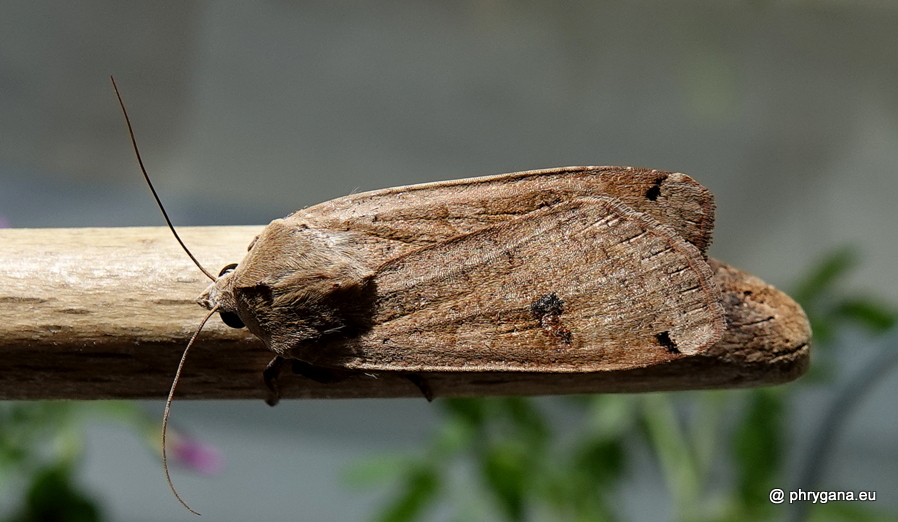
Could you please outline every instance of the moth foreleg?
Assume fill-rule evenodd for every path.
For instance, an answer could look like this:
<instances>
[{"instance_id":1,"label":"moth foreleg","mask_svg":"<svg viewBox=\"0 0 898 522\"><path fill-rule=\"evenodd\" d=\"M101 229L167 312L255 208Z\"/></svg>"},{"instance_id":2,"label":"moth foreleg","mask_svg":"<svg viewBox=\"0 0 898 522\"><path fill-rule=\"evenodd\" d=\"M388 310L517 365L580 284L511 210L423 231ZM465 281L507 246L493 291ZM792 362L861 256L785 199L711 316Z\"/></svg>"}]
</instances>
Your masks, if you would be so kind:
<instances>
[{"instance_id":1,"label":"moth foreleg","mask_svg":"<svg viewBox=\"0 0 898 522\"><path fill-rule=\"evenodd\" d=\"M405 374L404 376L416 386L422 393L428 402L432 402L435 398L435 394L432 389L428 381L422 376L418 374Z\"/></svg>"},{"instance_id":2,"label":"moth foreleg","mask_svg":"<svg viewBox=\"0 0 898 522\"><path fill-rule=\"evenodd\" d=\"M280 374L286 364L287 360L279 356L275 356L263 371L263 380L269 391L268 397L265 400L269 406L274 406L280 401L280 390L278 380Z\"/></svg>"}]
</instances>

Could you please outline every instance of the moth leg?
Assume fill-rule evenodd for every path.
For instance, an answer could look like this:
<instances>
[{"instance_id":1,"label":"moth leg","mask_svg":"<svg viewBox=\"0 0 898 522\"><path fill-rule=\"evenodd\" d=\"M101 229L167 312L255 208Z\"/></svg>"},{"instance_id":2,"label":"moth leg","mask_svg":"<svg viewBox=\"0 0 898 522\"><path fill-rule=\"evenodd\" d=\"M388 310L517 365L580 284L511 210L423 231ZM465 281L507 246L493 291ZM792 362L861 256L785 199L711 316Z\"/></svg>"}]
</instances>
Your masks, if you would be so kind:
<instances>
[{"instance_id":1,"label":"moth leg","mask_svg":"<svg viewBox=\"0 0 898 522\"><path fill-rule=\"evenodd\" d=\"M432 402L435 398L435 394L432 389L429 383L423 376L416 374L405 374L404 376L417 387L422 393L428 402Z\"/></svg>"},{"instance_id":2,"label":"moth leg","mask_svg":"<svg viewBox=\"0 0 898 522\"><path fill-rule=\"evenodd\" d=\"M323 384L329 384L339 382L347 378L354 373L317 366L312 365L296 359L292 359L292 369L293 373Z\"/></svg>"},{"instance_id":3,"label":"moth leg","mask_svg":"<svg viewBox=\"0 0 898 522\"><path fill-rule=\"evenodd\" d=\"M268 397L265 400L269 406L274 406L280 401L280 391L278 378L288 360L276 355L269 363L263 372L263 380L269 391Z\"/></svg>"}]
</instances>

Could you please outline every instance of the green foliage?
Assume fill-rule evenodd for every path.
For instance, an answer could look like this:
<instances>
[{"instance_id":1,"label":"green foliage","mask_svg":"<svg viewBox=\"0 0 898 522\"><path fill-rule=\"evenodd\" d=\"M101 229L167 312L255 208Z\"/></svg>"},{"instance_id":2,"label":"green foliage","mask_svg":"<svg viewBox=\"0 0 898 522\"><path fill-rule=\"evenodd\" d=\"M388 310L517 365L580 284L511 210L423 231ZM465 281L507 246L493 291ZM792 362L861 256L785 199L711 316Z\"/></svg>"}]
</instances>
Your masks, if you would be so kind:
<instances>
[{"instance_id":1,"label":"green foliage","mask_svg":"<svg viewBox=\"0 0 898 522\"><path fill-rule=\"evenodd\" d=\"M27 403L0 403L0 487L7 491L15 486L27 485L16 512L2 514L11 522L46 520L51 521L100 521L100 511L94 501L76 487L72 472L81 450L81 440L76 427L81 411L75 402L48 402Z\"/></svg>"},{"instance_id":2,"label":"green foliage","mask_svg":"<svg viewBox=\"0 0 898 522\"><path fill-rule=\"evenodd\" d=\"M0 521L15 522L47 521L70 522L92 522L102 520L104 516L96 499L78 486L76 474L83 449L82 432L84 423L100 418L125 423L138 431L144 431L151 421L131 402L120 401L114 402L41 401L37 402L0 402L0 497L9 501L0 510ZM158 429L154 419L151 428L154 432Z\"/></svg>"},{"instance_id":3,"label":"green foliage","mask_svg":"<svg viewBox=\"0 0 898 522\"><path fill-rule=\"evenodd\" d=\"M454 509L458 520L502 520L515 522L531 520L620 521L623 515L616 500L636 450L654 455L666 485L672 519L685 522L706 521L783 520L787 507L770 503L767 495L773 487L786 487L791 483L783 468L791 448L786 447L790 396L805 385L823 382L828 372L816 372L816 380L806 378L795 384L766 389L636 395L597 396L539 400L519 398L438 400L444 411L444 422L428 448L416 457L373 461L357 469L385 479L391 476L397 492L377 519L408 522L425 519L438 504ZM851 249L840 249L811 268L792 295L803 306L813 327L815 351L831 351L839 333L848 326L877 335L897 325L895 310L864 296L851 295L844 290L845 279L857 265L858 257ZM874 522L897 519L895 514L876 512L866 505L830 503L813 509L812 521L864 520ZM370 471L378 467L393 467L390 473ZM482 506L472 513L471 506Z\"/></svg>"},{"instance_id":4,"label":"green foliage","mask_svg":"<svg viewBox=\"0 0 898 522\"><path fill-rule=\"evenodd\" d=\"M550 406L579 417L582 427L575 433L589 436L571 438L550 428L553 417L539 401L521 398L463 399L439 400L447 419L422 456L411 459L376 459L356 467L351 475L356 483L392 478L398 485L396 494L375 518L380 521L406 521L423 519L430 508L449 497L457 497L468 513L459 515L459 520L497 518L512 521L532 520L537 513L581 521L608 521L617 519L613 503L615 489L625 469L626 454L625 433L634 434L636 424L630 411L623 403L630 402L628 397L592 397L585 400L555 400ZM465 476L449 487L459 462L473 463L463 470ZM465 500L481 493L481 503ZM403 472L394 474L398 465Z\"/></svg>"},{"instance_id":5,"label":"green foliage","mask_svg":"<svg viewBox=\"0 0 898 522\"><path fill-rule=\"evenodd\" d=\"M35 474L20 511L11 518L11 522L97 522L101 520L100 511L94 500L84 493L77 489L72 474L72 466L65 462L58 462L40 470Z\"/></svg>"},{"instance_id":6,"label":"green foliage","mask_svg":"<svg viewBox=\"0 0 898 522\"><path fill-rule=\"evenodd\" d=\"M401 492L381 514L377 519L381 522L405 522L415 520L420 517L434 500L439 491L440 476L436 469L425 462L420 462L407 469L402 478L402 485Z\"/></svg>"},{"instance_id":7,"label":"green foliage","mask_svg":"<svg viewBox=\"0 0 898 522\"><path fill-rule=\"evenodd\" d=\"M831 253L820 261L808 271L808 273L799 283L792 294L797 301L806 306L813 304L829 294L848 273L857 266L859 261L856 251L849 247L844 247Z\"/></svg>"},{"instance_id":8,"label":"green foliage","mask_svg":"<svg viewBox=\"0 0 898 522\"><path fill-rule=\"evenodd\" d=\"M751 392L747 405L733 436L733 457L736 474L736 493L738 506L747 519L759 520L777 507L768 501L768 493L772 488L783 485L781 472L785 453L783 435L786 431L784 394L776 388L758 390Z\"/></svg>"},{"instance_id":9,"label":"green foliage","mask_svg":"<svg viewBox=\"0 0 898 522\"><path fill-rule=\"evenodd\" d=\"M859 257L852 248L843 248L827 256L809 270L808 274L797 286L793 298L803 307L809 318L814 334L815 347L826 347L833 341L835 333L847 326L859 327L873 333L881 333L893 327L898 319L898 314L895 309L866 296L851 295L844 288L845 280L859 263Z\"/></svg>"}]
</instances>

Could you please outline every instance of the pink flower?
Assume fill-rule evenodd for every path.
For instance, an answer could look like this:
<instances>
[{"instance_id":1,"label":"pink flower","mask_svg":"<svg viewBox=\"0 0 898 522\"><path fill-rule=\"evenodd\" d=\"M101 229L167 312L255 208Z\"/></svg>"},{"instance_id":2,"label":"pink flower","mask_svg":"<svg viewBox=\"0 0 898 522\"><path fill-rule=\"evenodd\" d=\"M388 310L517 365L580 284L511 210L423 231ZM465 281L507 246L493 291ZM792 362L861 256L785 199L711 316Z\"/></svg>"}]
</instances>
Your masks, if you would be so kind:
<instances>
[{"instance_id":1,"label":"pink flower","mask_svg":"<svg viewBox=\"0 0 898 522\"><path fill-rule=\"evenodd\" d=\"M203 475L212 476L219 474L224 466L224 459L219 449L213 446L181 434L169 439L170 444L169 451L170 462Z\"/></svg>"}]
</instances>

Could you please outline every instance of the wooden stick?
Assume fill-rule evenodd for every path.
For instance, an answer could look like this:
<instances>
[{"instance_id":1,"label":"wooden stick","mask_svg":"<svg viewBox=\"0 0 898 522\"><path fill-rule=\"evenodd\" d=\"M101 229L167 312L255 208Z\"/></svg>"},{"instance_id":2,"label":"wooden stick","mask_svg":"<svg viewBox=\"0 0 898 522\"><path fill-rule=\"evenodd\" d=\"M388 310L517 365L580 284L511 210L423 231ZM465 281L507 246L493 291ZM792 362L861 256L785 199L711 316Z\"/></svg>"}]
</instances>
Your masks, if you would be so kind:
<instances>
[{"instance_id":1,"label":"wooden stick","mask_svg":"<svg viewBox=\"0 0 898 522\"><path fill-rule=\"evenodd\" d=\"M0 399L164 399L184 347L205 313L194 301L209 283L184 254L165 227L89 229L0 229ZM808 368L810 329L802 309L787 296L758 279L712 260L727 312L728 329L724 339L704 354L663 365L623 372L579 374L441 373L427 374L436 396L530 395L633 392L761 386L787 382L800 376ZM195 399L262 399L267 395L260 374L273 355L247 331L231 329L216 319L208 323L188 359L177 396ZM407 379L397 375L357 376L335 384L320 384L285 372L281 380L283 398L420 397L420 391ZM186 227L179 229L185 242L210 270L241 260L247 247L262 226L236 227Z\"/></svg>"}]
</instances>

